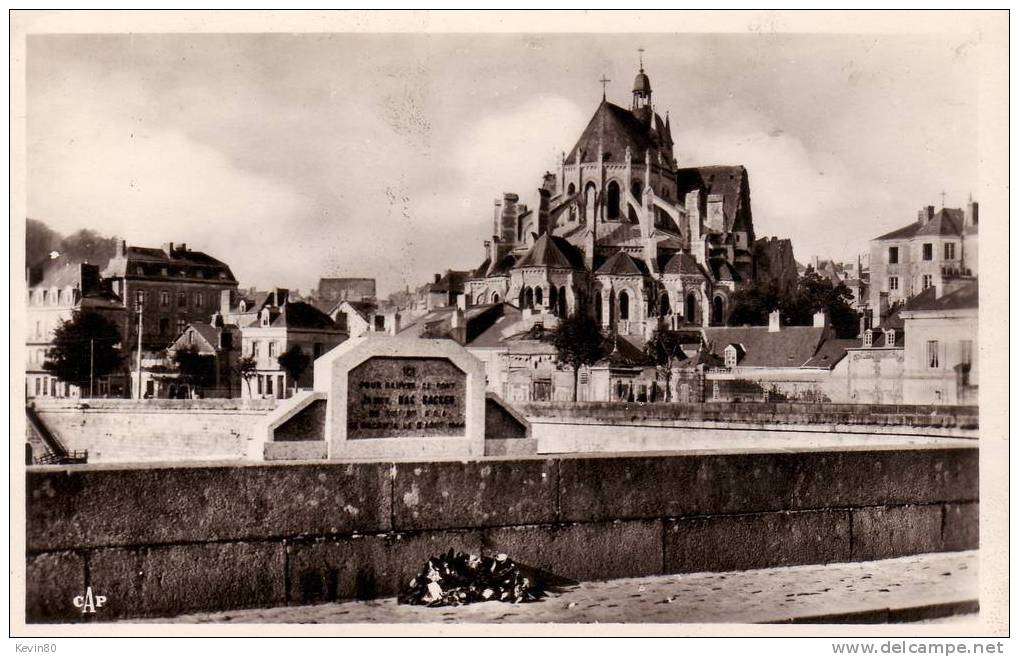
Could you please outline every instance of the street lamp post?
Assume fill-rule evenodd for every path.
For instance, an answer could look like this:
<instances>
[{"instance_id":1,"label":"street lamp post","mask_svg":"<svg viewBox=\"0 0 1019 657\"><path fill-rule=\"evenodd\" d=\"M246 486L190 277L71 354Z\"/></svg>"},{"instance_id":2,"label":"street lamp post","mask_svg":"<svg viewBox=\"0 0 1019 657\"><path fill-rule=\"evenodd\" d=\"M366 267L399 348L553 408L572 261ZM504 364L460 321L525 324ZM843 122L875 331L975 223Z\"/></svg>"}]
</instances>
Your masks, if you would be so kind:
<instances>
[{"instance_id":1,"label":"street lamp post","mask_svg":"<svg viewBox=\"0 0 1019 657\"><path fill-rule=\"evenodd\" d=\"M138 316L138 334L137 349L136 368L137 390L136 398L141 400L142 396L141 363L142 363L142 341L143 319L143 302L139 298L136 303L136 309Z\"/></svg>"}]
</instances>

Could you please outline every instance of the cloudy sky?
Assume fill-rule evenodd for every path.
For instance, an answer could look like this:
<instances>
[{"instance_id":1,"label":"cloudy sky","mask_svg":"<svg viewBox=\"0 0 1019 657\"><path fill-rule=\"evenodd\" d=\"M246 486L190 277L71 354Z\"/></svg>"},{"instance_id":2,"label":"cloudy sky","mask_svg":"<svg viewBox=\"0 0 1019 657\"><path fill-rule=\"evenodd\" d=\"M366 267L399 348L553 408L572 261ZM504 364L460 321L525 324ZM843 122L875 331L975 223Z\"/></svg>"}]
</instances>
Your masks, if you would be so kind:
<instances>
[{"instance_id":1,"label":"cloudy sky","mask_svg":"<svg viewBox=\"0 0 1019 657\"><path fill-rule=\"evenodd\" d=\"M968 45L944 36L720 35L136 35L33 35L28 42L28 215L64 233L84 227L124 237L132 244L156 246L165 241L184 242L228 262L243 285L309 288L322 276L365 275L377 277L381 293L420 283L443 269L477 267L491 224L493 198L512 190L529 203L544 171L555 167L560 153L570 149L601 99L601 75L609 76L608 99L628 107L638 48L643 46L657 110L670 113L680 165L743 164L749 169L756 233L792 238L798 261L815 255L848 259L866 248L868 239L914 220L919 206L930 204L960 207L978 180L976 101Z\"/></svg>"}]
</instances>

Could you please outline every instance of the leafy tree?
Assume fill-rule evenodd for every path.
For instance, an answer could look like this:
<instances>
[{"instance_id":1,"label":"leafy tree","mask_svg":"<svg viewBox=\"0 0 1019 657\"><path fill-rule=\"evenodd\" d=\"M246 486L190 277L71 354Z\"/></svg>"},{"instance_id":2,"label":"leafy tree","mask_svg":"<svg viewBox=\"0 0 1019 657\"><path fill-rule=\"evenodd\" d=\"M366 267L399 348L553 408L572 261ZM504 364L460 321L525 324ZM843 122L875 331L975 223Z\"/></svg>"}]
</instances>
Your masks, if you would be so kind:
<instances>
[{"instance_id":1,"label":"leafy tree","mask_svg":"<svg viewBox=\"0 0 1019 657\"><path fill-rule=\"evenodd\" d=\"M768 314L776 309L781 308L789 295L783 296L775 282L768 281L735 291L731 298L731 308L729 320L729 325L733 326L750 325L755 326L768 324Z\"/></svg>"},{"instance_id":2,"label":"leafy tree","mask_svg":"<svg viewBox=\"0 0 1019 657\"><path fill-rule=\"evenodd\" d=\"M814 312L826 311L837 336L845 338L856 336L860 314L851 308L852 294L844 283L835 284L809 267L805 274L799 278L796 289L784 293L772 283L763 283L735 292L732 297L732 308L729 320L729 325L767 325L769 312L779 310L785 325L812 325Z\"/></svg>"},{"instance_id":3,"label":"leafy tree","mask_svg":"<svg viewBox=\"0 0 1019 657\"><path fill-rule=\"evenodd\" d=\"M293 384L295 391L299 380L311 363L311 357L307 354L297 345L292 345L285 353L278 357L278 362L281 368L286 372Z\"/></svg>"},{"instance_id":4,"label":"leafy tree","mask_svg":"<svg viewBox=\"0 0 1019 657\"><path fill-rule=\"evenodd\" d=\"M194 397L195 388L209 386L215 383L215 372L216 362L214 356L200 353L196 345L189 345L175 351L173 357L182 381L188 386L190 397Z\"/></svg>"},{"instance_id":5,"label":"leafy tree","mask_svg":"<svg viewBox=\"0 0 1019 657\"><path fill-rule=\"evenodd\" d=\"M43 369L52 374L60 381L79 386L84 392L92 379L107 376L120 368L124 360L121 348L121 336L116 325L105 317L96 313L75 311L70 320L63 321L55 330L52 345L47 351Z\"/></svg>"},{"instance_id":6,"label":"leafy tree","mask_svg":"<svg viewBox=\"0 0 1019 657\"><path fill-rule=\"evenodd\" d=\"M603 335L594 319L584 314L578 314L572 317L561 320L557 328L552 332L551 340L557 351L559 362L569 365L573 369L574 379L573 400L577 402L579 371L581 366L594 364L602 355Z\"/></svg>"},{"instance_id":7,"label":"leafy tree","mask_svg":"<svg viewBox=\"0 0 1019 657\"><path fill-rule=\"evenodd\" d=\"M818 275L813 269L809 269L799 280L795 296L784 304L783 314L789 318L792 325L811 325L814 312L825 311L838 337L847 338L855 336L858 331L860 314L851 307L852 294L843 282L834 285L830 279Z\"/></svg>"},{"instance_id":8,"label":"leafy tree","mask_svg":"<svg viewBox=\"0 0 1019 657\"><path fill-rule=\"evenodd\" d=\"M250 397L251 395L251 380L257 376L257 362L253 356L243 356L238 359L233 368L234 373L238 375L245 383Z\"/></svg>"},{"instance_id":9,"label":"leafy tree","mask_svg":"<svg viewBox=\"0 0 1019 657\"><path fill-rule=\"evenodd\" d=\"M685 356L681 348L681 343L679 333L657 329L645 345L644 353L648 360L655 365L658 373L663 375L665 382L666 394L665 401L671 401L671 387L672 369L676 362L683 360Z\"/></svg>"}]
</instances>

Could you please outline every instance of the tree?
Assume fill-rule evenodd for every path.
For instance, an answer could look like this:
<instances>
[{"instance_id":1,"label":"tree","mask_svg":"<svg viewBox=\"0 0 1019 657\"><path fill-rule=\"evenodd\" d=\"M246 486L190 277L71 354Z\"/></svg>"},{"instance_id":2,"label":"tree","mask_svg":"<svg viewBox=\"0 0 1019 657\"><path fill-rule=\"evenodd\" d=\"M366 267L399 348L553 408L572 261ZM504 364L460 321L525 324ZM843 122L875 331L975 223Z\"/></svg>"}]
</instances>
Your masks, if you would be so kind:
<instances>
[{"instance_id":1,"label":"tree","mask_svg":"<svg viewBox=\"0 0 1019 657\"><path fill-rule=\"evenodd\" d=\"M292 345L285 353L278 357L278 362L281 368L286 372L293 384L295 391L300 378L307 369L311 362L311 357L306 354L298 345Z\"/></svg>"},{"instance_id":2,"label":"tree","mask_svg":"<svg viewBox=\"0 0 1019 657\"><path fill-rule=\"evenodd\" d=\"M243 356L238 359L233 368L234 373L238 375L245 383L250 397L251 397L251 380L257 376L257 362L253 356Z\"/></svg>"},{"instance_id":3,"label":"tree","mask_svg":"<svg viewBox=\"0 0 1019 657\"><path fill-rule=\"evenodd\" d=\"M733 293L729 326L750 325L767 325L770 312L779 309L784 324L807 326L812 325L814 312L825 311L837 336L847 338L857 335L860 314L851 308L852 294L842 281L836 284L809 268L805 274L799 278L795 289L783 293L777 286L770 282L760 283Z\"/></svg>"},{"instance_id":4,"label":"tree","mask_svg":"<svg viewBox=\"0 0 1019 657\"><path fill-rule=\"evenodd\" d=\"M195 389L215 384L215 374L216 362L214 356L200 353L196 345L189 345L174 352L173 359L177 367L181 381L187 385L190 397L194 397Z\"/></svg>"},{"instance_id":5,"label":"tree","mask_svg":"<svg viewBox=\"0 0 1019 657\"><path fill-rule=\"evenodd\" d=\"M734 326L748 325L757 326L767 324L769 312L781 308L785 300L778 287L774 282L769 281L756 284L750 287L737 290L731 297L731 309L729 319L729 325Z\"/></svg>"},{"instance_id":6,"label":"tree","mask_svg":"<svg viewBox=\"0 0 1019 657\"><path fill-rule=\"evenodd\" d=\"M657 372L664 376L666 392L665 401L672 401L671 388L672 369L675 363L685 358L682 348L679 334L675 332L662 330L657 330L646 343L644 352L649 361L655 364Z\"/></svg>"},{"instance_id":7,"label":"tree","mask_svg":"<svg viewBox=\"0 0 1019 657\"><path fill-rule=\"evenodd\" d=\"M70 320L64 321L55 329L51 347L47 351L43 369L52 374L60 381L79 386L84 392L94 379L106 376L119 369L124 361L121 346L121 336L116 325L105 317L96 313L75 311Z\"/></svg>"},{"instance_id":8,"label":"tree","mask_svg":"<svg viewBox=\"0 0 1019 657\"><path fill-rule=\"evenodd\" d=\"M594 364L602 355L602 349L603 337L597 324L593 318L583 314L579 314L572 317L561 320L558 326L552 333L551 340L557 351L558 361L572 367L574 376L573 401L577 401L579 372L581 366Z\"/></svg>"},{"instance_id":9,"label":"tree","mask_svg":"<svg viewBox=\"0 0 1019 657\"><path fill-rule=\"evenodd\" d=\"M787 316L791 324L800 325L811 325L814 312L825 311L837 336L843 338L853 337L858 333L860 313L851 308L852 292L840 281L836 286L831 280L816 273L812 268L808 268L807 272L799 279L795 296L784 305L783 315Z\"/></svg>"}]
</instances>

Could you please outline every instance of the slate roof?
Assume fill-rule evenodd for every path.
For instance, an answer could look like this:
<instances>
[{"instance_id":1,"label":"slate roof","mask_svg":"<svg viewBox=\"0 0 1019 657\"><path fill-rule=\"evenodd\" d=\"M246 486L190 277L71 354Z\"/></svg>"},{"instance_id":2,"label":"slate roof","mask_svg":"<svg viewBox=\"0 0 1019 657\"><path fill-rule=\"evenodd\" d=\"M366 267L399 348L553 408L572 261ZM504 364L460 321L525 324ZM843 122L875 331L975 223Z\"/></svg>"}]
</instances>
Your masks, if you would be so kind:
<instances>
[{"instance_id":1,"label":"slate roof","mask_svg":"<svg viewBox=\"0 0 1019 657\"><path fill-rule=\"evenodd\" d=\"M847 355L847 349L862 345L862 341L858 339L828 339L823 342L817 351L803 366L810 368L822 368L831 369Z\"/></svg>"},{"instance_id":2,"label":"slate roof","mask_svg":"<svg viewBox=\"0 0 1019 657\"><path fill-rule=\"evenodd\" d=\"M206 274L203 279L212 282L220 282L237 283L231 270L225 263L203 252L183 249L175 247L171 255L158 248L129 246L123 258L113 257L103 273L104 277L125 277L132 278L138 276L137 268L140 264L144 269L144 277L162 277L161 268L168 268L168 276L175 276L174 270L189 269L191 274L200 269Z\"/></svg>"},{"instance_id":3,"label":"slate roof","mask_svg":"<svg viewBox=\"0 0 1019 657\"><path fill-rule=\"evenodd\" d=\"M959 236L963 234L962 228L964 223L964 211L961 209L941 208L930 220L925 223L917 221L876 238L878 240L904 239L916 236Z\"/></svg>"},{"instance_id":4,"label":"slate roof","mask_svg":"<svg viewBox=\"0 0 1019 657\"><path fill-rule=\"evenodd\" d=\"M662 270L662 274L697 274L706 276L706 273L697 262L693 255L685 253L677 253L667 261Z\"/></svg>"},{"instance_id":5,"label":"slate roof","mask_svg":"<svg viewBox=\"0 0 1019 657\"><path fill-rule=\"evenodd\" d=\"M659 150L671 160L671 155L650 128L629 110L604 100L595 112L590 121L566 159L567 164L575 164L577 152L581 157L581 162L596 162L598 157L599 142L603 143L603 151L607 162L624 163L626 150L629 145L632 162L643 163L646 151L651 150L653 161L658 161L654 154Z\"/></svg>"},{"instance_id":6,"label":"slate roof","mask_svg":"<svg viewBox=\"0 0 1019 657\"><path fill-rule=\"evenodd\" d=\"M532 247L513 267L515 269L527 267L544 267L564 269L584 269L584 263L583 254L565 239L545 233L538 238Z\"/></svg>"},{"instance_id":7,"label":"slate roof","mask_svg":"<svg viewBox=\"0 0 1019 657\"><path fill-rule=\"evenodd\" d=\"M346 292L346 297L376 297L376 282L374 278L341 277L339 278L319 278L316 294L317 298L333 301L341 300Z\"/></svg>"},{"instance_id":8,"label":"slate roof","mask_svg":"<svg viewBox=\"0 0 1019 657\"><path fill-rule=\"evenodd\" d=\"M334 311L338 310L342 305L347 304L363 319L367 321L370 315L375 313L377 311L378 307L376 303L364 301L342 301L332 309Z\"/></svg>"},{"instance_id":9,"label":"slate roof","mask_svg":"<svg viewBox=\"0 0 1019 657\"><path fill-rule=\"evenodd\" d=\"M466 279L470 277L473 272L469 271L448 270L437 282L429 284L428 290L432 293L462 293L464 290L464 283Z\"/></svg>"},{"instance_id":10,"label":"slate roof","mask_svg":"<svg viewBox=\"0 0 1019 657\"><path fill-rule=\"evenodd\" d=\"M596 274L601 275L626 276L645 276L649 275L648 269L646 263L633 257L625 251L618 251L610 257L596 270Z\"/></svg>"},{"instance_id":11,"label":"slate roof","mask_svg":"<svg viewBox=\"0 0 1019 657\"><path fill-rule=\"evenodd\" d=\"M936 287L929 288L907 302L901 310L905 312L926 311L939 311L973 309L978 308L979 296L977 279L962 283L958 289L944 294L940 297L936 297Z\"/></svg>"},{"instance_id":12,"label":"slate roof","mask_svg":"<svg viewBox=\"0 0 1019 657\"><path fill-rule=\"evenodd\" d=\"M746 168L741 165L715 165L700 167L685 168L677 170L678 198L683 199L689 191L701 190L703 196L719 194L723 197L723 210L727 229L737 229L736 220L742 215L739 211L742 201L745 180L748 185Z\"/></svg>"},{"instance_id":13,"label":"slate roof","mask_svg":"<svg viewBox=\"0 0 1019 657\"><path fill-rule=\"evenodd\" d=\"M720 357L728 344L740 344L747 352L738 365L746 367L802 367L817 353L825 333L824 327L812 327L790 326L774 332L769 331L769 327L711 327L703 328L705 339L711 346L711 352Z\"/></svg>"},{"instance_id":14,"label":"slate roof","mask_svg":"<svg viewBox=\"0 0 1019 657\"><path fill-rule=\"evenodd\" d=\"M297 302L288 302L283 305L278 316L271 322L271 326L304 329L338 330L335 324L330 317L310 304L299 301Z\"/></svg>"}]
</instances>

